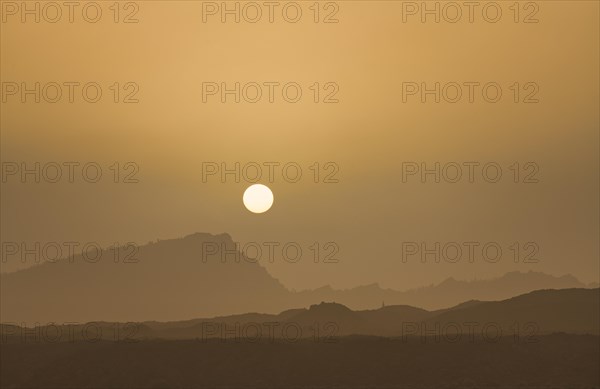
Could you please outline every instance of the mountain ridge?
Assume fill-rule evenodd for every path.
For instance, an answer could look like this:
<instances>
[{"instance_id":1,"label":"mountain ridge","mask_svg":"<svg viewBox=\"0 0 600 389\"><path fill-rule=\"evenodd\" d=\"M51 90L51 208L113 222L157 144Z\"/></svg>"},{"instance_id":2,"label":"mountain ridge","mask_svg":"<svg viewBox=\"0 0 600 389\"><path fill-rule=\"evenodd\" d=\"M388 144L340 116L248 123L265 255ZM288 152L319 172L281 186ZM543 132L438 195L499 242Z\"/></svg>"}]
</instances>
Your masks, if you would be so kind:
<instances>
[{"instance_id":1,"label":"mountain ridge","mask_svg":"<svg viewBox=\"0 0 600 389\"><path fill-rule=\"evenodd\" d=\"M499 300L539 289L560 289L586 286L570 274L558 277L538 272L509 272L502 276L486 280L459 281L451 277L437 284L401 291L382 287L375 283L339 290L327 285L311 290L291 291L275 278L259 262L248 260L240 252L231 260L223 261L205 258L207 244L226 247L236 246L232 238L228 233L213 234L196 232L177 239L158 240L139 247L137 263L114 263L110 261L87 263L81 254L52 263L45 263L15 272L0 274L0 312L4 320L15 322L53 322L106 320L123 321L178 321L188 318L226 315L249 312L279 312L290 307L307 306L323 301L336 301L354 310L373 309L382 305L408 305L430 310L442 309L472 300Z\"/></svg>"},{"instance_id":2,"label":"mountain ridge","mask_svg":"<svg viewBox=\"0 0 600 389\"><path fill-rule=\"evenodd\" d=\"M406 305L386 306L371 310L352 310L342 304L334 302L323 302L311 305L307 308L288 309L276 314L252 313L170 322L149 321L137 323L115 323L103 321L93 323L95 327L100 327L108 333L117 326L122 329L121 333L127 333L126 328L135 325L134 337L128 340L150 340L154 339L175 340L220 338L251 339L268 336L274 338L284 338L290 335L286 330L293 327L294 336L304 337L321 336L329 337L352 336L408 337L450 341L460 334L485 338L503 336L521 337L528 341L535 341L535 337L556 333L600 335L600 312L596 309L600 302L600 289L571 288L538 290L500 301L468 301L452 307L431 311ZM31 334L33 330L23 331L21 326L6 323L2 325L2 339L18 341L23 333ZM90 323L78 325L78 330L68 332L78 334ZM49 329L40 332L48 333Z\"/></svg>"}]
</instances>

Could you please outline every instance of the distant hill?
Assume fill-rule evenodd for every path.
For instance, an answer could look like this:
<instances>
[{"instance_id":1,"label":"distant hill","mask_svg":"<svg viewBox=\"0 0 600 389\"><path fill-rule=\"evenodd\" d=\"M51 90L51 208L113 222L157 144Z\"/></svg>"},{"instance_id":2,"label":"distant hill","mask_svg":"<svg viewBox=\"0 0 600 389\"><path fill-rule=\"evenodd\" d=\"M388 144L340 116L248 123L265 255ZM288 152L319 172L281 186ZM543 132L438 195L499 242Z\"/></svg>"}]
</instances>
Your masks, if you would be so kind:
<instances>
[{"instance_id":1,"label":"distant hill","mask_svg":"<svg viewBox=\"0 0 600 389\"><path fill-rule=\"evenodd\" d=\"M301 300L314 301L335 301L346 305L354 309L367 309L377 307L383 302L387 304L406 304L432 310L454 305L471 299L482 300L499 300L508 298L535 290L546 289L584 288L588 287L570 275L558 277L538 272L510 272L501 277L487 280L461 281L449 278L439 284L405 291L398 291L390 289L384 289L375 284L344 290L336 290L326 287L310 291L299 292L302 297Z\"/></svg>"},{"instance_id":2,"label":"distant hill","mask_svg":"<svg viewBox=\"0 0 600 389\"><path fill-rule=\"evenodd\" d=\"M562 290L539 290L501 301L470 301L442 310L429 311L409 306L387 306L374 310L353 311L341 304L324 302L310 306L310 308L284 312L279 315L240 315L198 320L186 335L190 338L198 338L207 337L206 330L210 324L214 333L209 336L221 337L220 333L214 329L221 326L239 335L249 323L265 331L264 323L276 323L278 328L284 328L288 323L302 329L302 333L308 337L318 334L324 336L370 335L391 337L433 335L450 336L454 333L471 333L475 336L482 336L511 335L533 338L540 335L559 332L600 335L600 289L564 289ZM178 331L164 332L157 331L153 335L160 337L167 334L171 337L180 338ZM233 331L237 324L239 331Z\"/></svg>"},{"instance_id":3,"label":"distant hill","mask_svg":"<svg viewBox=\"0 0 600 389\"><path fill-rule=\"evenodd\" d=\"M278 309L286 303L289 292L260 265L246 260L221 262L201 259L207 244L234 246L233 242L228 234L215 235L198 233L179 239L161 241L140 247L137 255L138 263L112 263L112 252L104 252L101 260L96 263L86 262L81 255L53 263L47 263L13 273L3 274L0 279L1 302L0 311L3 322L83 322L99 320L114 321L167 320L179 320L209 314L229 314L248 310L271 311Z\"/></svg>"},{"instance_id":4,"label":"distant hill","mask_svg":"<svg viewBox=\"0 0 600 389\"><path fill-rule=\"evenodd\" d=\"M188 327L175 322L162 328L143 323L145 327L154 328L152 336L183 339L187 338L220 337L223 333L230 336L244 334L244 328L250 325L265 331L264 323L271 323L273 328L298 327L307 338L316 335L325 336L371 335L391 337L432 335L437 333L451 336L452 332L471 333L480 337L485 330L489 336L495 336L498 329L502 335L514 335L533 338L540 335L559 332L600 335L600 289L566 289L562 290L539 290L501 301L470 301L442 310L429 311L409 306L387 306L373 310L353 311L343 305L331 302L312 305L307 309L298 309L285 311L278 315L252 314L200 319ZM219 331L220 326L225 328L224 332ZM213 333L206 333L209 328Z\"/></svg>"},{"instance_id":5,"label":"distant hill","mask_svg":"<svg viewBox=\"0 0 600 389\"><path fill-rule=\"evenodd\" d=\"M503 329L505 334L519 331L522 335L559 332L598 334L600 319L600 289L565 289L561 290L541 290L532 292L501 301L482 303L460 309L446 311L427 320L427 324L438 324L442 326L452 323L474 322L482 325L488 322L499 328Z\"/></svg>"},{"instance_id":6,"label":"distant hill","mask_svg":"<svg viewBox=\"0 0 600 389\"><path fill-rule=\"evenodd\" d=\"M433 310L455 305L468 300L500 300L539 289L585 288L586 286L570 275L558 277L536 272L521 273L513 272L492 280L460 281L450 278L437 285L404 291L384 289L375 284L343 290L335 290L328 286L312 290L293 292L287 289L259 264L246 259L241 253L235 253L235 243L228 234L213 235L204 233L196 233L180 239L164 240L142 246L136 255L137 263L113 263L113 252L105 251L98 263L89 263L80 255L53 263L46 263L19 271L0 275L0 312L3 322L27 323L109 321L170 321L247 312L275 313L290 307L305 307L323 301L334 301L354 310L368 310L385 305L405 305ZM206 259L207 246L218 249L217 254ZM377 314L392 316L394 307ZM220 262L218 254L225 254L226 260Z\"/></svg>"},{"instance_id":7,"label":"distant hill","mask_svg":"<svg viewBox=\"0 0 600 389\"><path fill-rule=\"evenodd\" d=\"M353 311L341 304L323 302L304 309L287 310L277 315L253 313L176 322L110 323L101 322L88 327L93 329L94 334L100 329L104 340L115 340L114 336L118 333L121 340L144 339L208 339L212 338L237 339L317 338L325 340L352 335L362 335L392 337L433 337L451 339L457 334L467 334L474 337L516 336L531 341L542 335L563 332L567 333L600 335L600 289L565 289L561 290L541 290L500 301L470 301L444 310L430 311L408 306L388 306L373 310ZM31 338L31 331L22 332L16 327L7 324L3 329L3 341L7 336L18 337L25 333ZM72 333L82 335L84 326L76 326ZM38 333L55 333L49 329ZM64 329L63 334L71 333Z\"/></svg>"}]
</instances>

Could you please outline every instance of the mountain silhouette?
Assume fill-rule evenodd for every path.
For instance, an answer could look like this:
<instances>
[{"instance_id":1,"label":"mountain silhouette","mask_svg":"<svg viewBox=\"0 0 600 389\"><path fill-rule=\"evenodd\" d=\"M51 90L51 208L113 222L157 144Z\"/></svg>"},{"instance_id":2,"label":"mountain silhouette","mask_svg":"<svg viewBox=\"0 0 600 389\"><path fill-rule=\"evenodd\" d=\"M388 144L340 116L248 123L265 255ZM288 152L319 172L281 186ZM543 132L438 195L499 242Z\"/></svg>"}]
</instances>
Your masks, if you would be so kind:
<instances>
[{"instance_id":1,"label":"mountain silhouette","mask_svg":"<svg viewBox=\"0 0 600 389\"><path fill-rule=\"evenodd\" d=\"M336 290L326 287L313 290L298 292L308 300L327 301L335 301L346 305L354 309L369 309L379 306L382 301L390 305L408 304L430 310L434 310L458 304L468 300L499 300L508 298L535 290L546 289L584 288L588 287L571 275L557 277L538 272L531 271L524 273L515 271L507 273L499 278L484 280L462 281L449 278L436 285L401 291L389 289L384 289L375 284L344 290Z\"/></svg>"},{"instance_id":2,"label":"mountain silhouette","mask_svg":"<svg viewBox=\"0 0 600 389\"><path fill-rule=\"evenodd\" d=\"M113 252L105 249L100 260L92 264L80 255L10 273L0 274L0 312L3 322L27 323L108 321L112 322L139 321L172 321L249 312L276 313L292 307L305 307L324 301L334 301L353 310L372 310L383 305L407 305L433 311L471 300L501 300L539 289L582 288L586 286L570 275L558 277L536 272L512 272L492 280L460 281L450 278L439 284L405 291L385 289L373 284L338 291L327 286L313 290L291 291L270 275L265 268L235 250L235 243L228 234L196 233L179 239L162 240L139 247L135 263L113 262ZM373 311L380 315L392 315L398 307ZM208 248L217 250L210 258L206 255Z\"/></svg>"},{"instance_id":3,"label":"mountain silhouette","mask_svg":"<svg viewBox=\"0 0 600 389\"><path fill-rule=\"evenodd\" d=\"M450 323L461 323L472 322L480 324L493 323L494 327L501 328L504 333L510 332L523 331L533 334L561 332L599 334L600 312L598 308L600 304L600 289L563 289L561 290L539 290L505 300L488 302L468 306L443 312L428 319L426 323L444 326Z\"/></svg>"},{"instance_id":4,"label":"mountain silhouette","mask_svg":"<svg viewBox=\"0 0 600 389\"><path fill-rule=\"evenodd\" d=\"M560 332L600 335L600 313L597 308L600 304L600 289L563 289L561 290L540 290L500 301L470 301L445 309L429 311L409 306L387 306L372 310L354 311L341 304L333 302L323 302L311 306L307 309L288 310L276 315L255 314L237 315L196 320L190 327L188 322L165 323L161 326L142 323L155 331L151 335L157 338L177 338L181 339L206 337L206 333L202 334L202 329L206 330L208 324L227 327L232 333L235 326L241 328L250 324L257 326L264 323L275 323L281 326L291 323L302 329L302 333L308 337L318 334L332 336L365 335L390 337L435 335L441 333L472 333L479 336L485 331L508 335L516 335L533 338L537 336ZM219 337L224 333L216 331L210 336Z\"/></svg>"},{"instance_id":5,"label":"mountain silhouette","mask_svg":"<svg viewBox=\"0 0 600 389\"><path fill-rule=\"evenodd\" d=\"M203 249L208 244L234 246L233 242L228 234L214 235L197 233L181 239L165 240L139 247L136 263L112 263L112 252L104 251L101 260L95 263L86 262L81 255L51 263L46 263L13 273L3 274L0 283L2 303L0 309L2 321L45 322L84 322L97 320L120 321L163 320L177 320L209 314L213 315L247 311L250 306L253 310L266 311L282 306L288 291L259 264L244 260L220 262L208 260L203 261Z\"/></svg>"},{"instance_id":6,"label":"mountain silhouette","mask_svg":"<svg viewBox=\"0 0 600 389\"><path fill-rule=\"evenodd\" d=\"M286 310L276 315L253 313L174 322L112 323L100 322L93 325L105 334L104 340L113 340L110 335L115 335L115 328L119 327L121 335L138 339L163 339L170 340L222 338L264 338L268 336L274 339L289 336L301 338L319 337L325 339L354 335L393 337L424 337L428 336L452 338L455 334L468 334L474 337L489 336L517 336L532 340L539 336L562 332L566 333L600 335L600 313L597 308L600 303L600 289L564 289L560 290L540 290L500 301L471 301L441 310L429 311L409 306L388 306L373 310L354 311L343 305L333 302L322 302L305 309ZM18 337L24 333L17 325L3 325L3 341L8 337ZM80 334L84 325L80 325L73 333Z\"/></svg>"}]
</instances>

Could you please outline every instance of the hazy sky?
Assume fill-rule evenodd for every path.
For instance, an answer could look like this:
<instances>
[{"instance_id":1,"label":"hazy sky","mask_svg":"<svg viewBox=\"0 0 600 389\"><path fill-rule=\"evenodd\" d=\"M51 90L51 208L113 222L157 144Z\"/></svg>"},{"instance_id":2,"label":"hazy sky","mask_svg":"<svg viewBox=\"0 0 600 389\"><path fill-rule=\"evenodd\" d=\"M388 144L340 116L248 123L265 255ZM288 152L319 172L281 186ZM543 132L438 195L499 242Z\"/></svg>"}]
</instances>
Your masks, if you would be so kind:
<instances>
[{"instance_id":1,"label":"hazy sky","mask_svg":"<svg viewBox=\"0 0 600 389\"><path fill-rule=\"evenodd\" d=\"M281 15L284 3L274 9L274 23L268 21L268 8L258 22L221 22L220 14L203 16L203 2L144 1L120 10L116 24L109 2L100 2L103 17L96 23L85 22L78 8L69 24L65 8L59 22L21 23L20 14L2 8L1 41L1 154L3 169L25 162L95 162L103 169L99 183L87 183L75 167L75 183L68 183L66 167L60 183L21 183L19 174L7 175L3 170L1 207L2 242L144 242L178 237L196 232L227 233L240 242L299 242L304 256L297 264L286 263L280 254L267 270L289 288L303 289L327 284L341 288L376 282L386 287L402 289L438 282L451 276L459 279L488 278L514 270L536 270L556 275L571 273L586 283L599 280L599 5L594 1L549 1L536 3L539 9L520 3L517 24L512 2L499 2L503 16L494 24L482 18L482 6L475 9L473 24L468 21L468 9L456 24L408 14L407 2L373 1L322 3L317 24L311 2L298 2L303 17L296 23L287 22ZM259 216L244 210L241 193L252 183L229 175L223 184L217 174L203 180L203 162L226 163L231 170L237 162L252 175L253 163L275 162L275 182L259 181L274 190L274 208ZM420 253L401 261L407 241L432 246L477 241L474 263L468 262L466 247L457 264L427 257L420 263ZM457 184L427 175L425 184L419 174L403 177L403 169L438 163L452 179L457 163L464 174ZM321 250L328 241L339 247L338 264L313 263L311 244L320 242ZM124 164L134 161L139 183L113 183L114 162L121 162L119 181L135 169ZM504 254L495 264L481 258L482 246L495 241ZM103 97L95 104L82 99L82 84L98 83ZM283 84L297 83L303 92L299 102L288 103L282 94ZM35 95L21 103L21 88L40 83L40 103L35 103ZM209 94L215 86L233 89L240 82L240 103L232 95ZM490 184L482 176L482 165L491 164L488 179L499 165L503 177ZM406 94L414 87L433 89L440 82L440 103L434 94ZM495 104L483 99L482 86L492 82L485 97L494 99L496 85L503 94ZM14 256L1 265L4 272L23 266ZM537 263L523 263L524 256L538 249ZM303 173L298 182L287 182L298 165ZM74 83L74 103L69 102L67 81ZM46 101L54 98L58 82L63 96L55 104ZM138 23L122 23L123 18L134 11ZM468 182L468 164L474 162L474 182ZM515 242L520 242L518 263L514 262ZM260 84L262 98L254 104L252 101ZM463 96L452 104L458 84ZM338 183L323 183L330 172ZM469 84L474 89L473 102L468 101ZM293 84L285 97L295 99ZM318 183L314 182L315 162L318 162ZM281 166L292 163L285 178ZM273 103L269 102L269 85L274 89ZM322 23L327 15L338 23ZM94 86L85 97L94 99ZM137 99L137 103L123 103L124 99Z\"/></svg>"}]
</instances>

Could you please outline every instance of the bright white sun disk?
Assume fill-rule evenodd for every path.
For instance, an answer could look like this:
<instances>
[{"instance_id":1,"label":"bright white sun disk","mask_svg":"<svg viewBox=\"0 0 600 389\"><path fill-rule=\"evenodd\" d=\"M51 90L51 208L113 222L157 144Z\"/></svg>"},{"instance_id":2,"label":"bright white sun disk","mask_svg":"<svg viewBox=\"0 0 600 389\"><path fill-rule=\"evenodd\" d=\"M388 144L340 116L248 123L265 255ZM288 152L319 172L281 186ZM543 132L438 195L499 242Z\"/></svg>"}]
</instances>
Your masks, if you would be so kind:
<instances>
[{"instance_id":1,"label":"bright white sun disk","mask_svg":"<svg viewBox=\"0 0 600 389\"><path fill-rule=\"evenodd\" d=\"M273 193L267 186L260 184L254 184L246 189L243 195L243 202L246 208L250 211L254 213L263 213L270 209L273 203L274 199Z\"/></svg>"}]
</instances>

